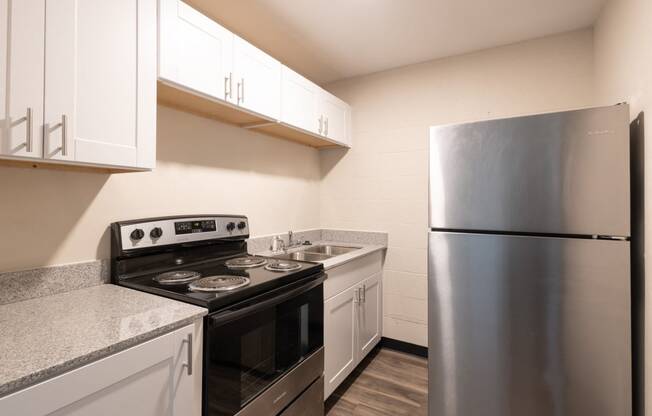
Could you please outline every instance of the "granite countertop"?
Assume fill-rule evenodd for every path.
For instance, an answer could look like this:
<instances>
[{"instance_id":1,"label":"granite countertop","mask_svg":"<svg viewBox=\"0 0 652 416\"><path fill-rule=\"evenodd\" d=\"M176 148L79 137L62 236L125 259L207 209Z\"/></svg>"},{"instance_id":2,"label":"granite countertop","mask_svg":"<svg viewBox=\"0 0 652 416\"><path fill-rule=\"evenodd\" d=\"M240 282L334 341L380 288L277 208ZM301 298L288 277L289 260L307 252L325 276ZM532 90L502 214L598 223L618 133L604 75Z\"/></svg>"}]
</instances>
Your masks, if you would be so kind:
<instances>
[{"instance_id":1,"label":"granite countertop","mask_svg":"<svg viewBox=\"0 0 652 416\"><path fill-rule=\"evenodd\" d=\"M337 255L321 262L324 266L325 271L356 259L387 248L386 245L380 244L367 244L352 242L319 240L317 241L312 241L310 246L301 246L287 250L288 253L307 250L311 246L324 245L331 245L351 247L358 247L359 249L345 254ZM272 256L276 254L269 251L264 251L256 254L264 256Z\"/></svg>"},{"instance_id":2,"label":"granite countertop","mask_svg":"<svg viewBox=\"0 0 652 416\"><path fill-rule=\"evenodd\" d=\"M0 306L0 396L7 394L89 363L186 325L205 315L208 311L203 308L157 296L109 284L102 285Z\"/></svg>"}]
</instances>

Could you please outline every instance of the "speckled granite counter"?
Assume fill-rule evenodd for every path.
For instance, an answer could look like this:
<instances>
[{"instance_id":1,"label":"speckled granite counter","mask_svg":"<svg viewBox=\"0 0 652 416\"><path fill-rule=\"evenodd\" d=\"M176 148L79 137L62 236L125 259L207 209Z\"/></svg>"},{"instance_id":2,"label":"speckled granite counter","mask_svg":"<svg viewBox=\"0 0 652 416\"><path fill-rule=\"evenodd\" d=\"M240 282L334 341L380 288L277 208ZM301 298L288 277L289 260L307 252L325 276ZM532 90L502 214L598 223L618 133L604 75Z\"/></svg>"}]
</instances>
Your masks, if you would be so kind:
<instances>
[{"instance_id":1,"label":"speckled granite counter","mask_svg":"<svg viewBox=\"0 0 652 416\"><path fill-rule=\"evenodd\" d=\"M93 287L0 306L0 396L4 395L68 371L188 324L206 314L207 310L199 307L109 284Z\"/></svg>"}]
</instances>

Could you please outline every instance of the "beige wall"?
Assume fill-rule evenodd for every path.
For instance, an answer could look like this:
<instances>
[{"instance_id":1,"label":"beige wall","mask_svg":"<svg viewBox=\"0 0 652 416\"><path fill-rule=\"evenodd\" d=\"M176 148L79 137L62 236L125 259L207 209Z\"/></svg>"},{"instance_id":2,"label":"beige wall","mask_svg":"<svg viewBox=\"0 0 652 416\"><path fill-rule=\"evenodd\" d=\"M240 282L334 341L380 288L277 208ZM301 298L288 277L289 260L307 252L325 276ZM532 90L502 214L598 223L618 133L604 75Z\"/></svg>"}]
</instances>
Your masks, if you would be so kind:
<instances>
[{"instance_id":1,"label":"beige wall","mask_svg":"<svg viewBox=\"0 0 652 416\"><path fill-rule=\"evenodd\" d=\"M593 31L586 30L421 64L340 82L328 87L353 106L353 149L319 151L159 106L158 168L152 172L114 175L0 167L0 253L12 253L0 258L0 272L109 257L107 225L114 220L151 216L190 213L243 213L249 216L255 235L260 235L319 226L388 231L391 235L385 273L385 336L426 345L427 128L431 125L587 106L593 104Z\"/></svg>"},{"instance_id":2,"label":"beige wall","mask_svg":"<svg viewBox=\"0 0 652 416\"><path fill-rule=\"evenodd\" d=\"M644 182L645 190L645 257L649 258L652 251L652 243L650 239L652 228L652 147L652 124L649 120L652 115L652 0L610 0L605 6L595 26L594 44L595 48L596 75L595 80L596 100L598 104L612 103L618 101L626 101L630 103L632 121L642 112L647 116L645 136L645 149L642 157L645 162ZM652 348L652 285L648 283L645 287L645 328L646 337L643 347L648 353ZM652 361L649 357L645 361L644 376L648 381L652 376ZM652 383L647 381L644 394L648 403L652 398ZM652 273L652 267L648 266L645 274L648 282ZM648 404L644 414L652 415L652 405Z\"/></svg>"},{"instance_id":3,"label":"beige wall","mask_svg":"<svg viewBox=\"0 0 652 416\"><path fill-rule=\"evenodd\" d=\"M329 89L353 106L353 149L349 151L331 150L322 152L321 221L323 226L359 229L384 230L389 232L389 247L384 276L384 335L422 345L427 345L426 317L427 229L427 150L428 127L433 125L589 106L593 103L593 57L592 30L585 30L417 65L348 80L329 85Z\"/></svg>"},{"instance_id":4,"label":"beige wall","mask_svg":"<svg viewBox=\"0 0 652 416\"><path fill-rule=\"evenodd\" d=\"M307 147L172 110L159 106L157 167L153 172L121 174L84 173L49 170L0 167L0 254L0 272L109 257L109 241L107 227L112 221L162 215L204 213L223 213L246 214L256 235L285 231L290 227L297 230L319 226L319 182L320 178L318 152Z\"/></svg>"}]
</instances>

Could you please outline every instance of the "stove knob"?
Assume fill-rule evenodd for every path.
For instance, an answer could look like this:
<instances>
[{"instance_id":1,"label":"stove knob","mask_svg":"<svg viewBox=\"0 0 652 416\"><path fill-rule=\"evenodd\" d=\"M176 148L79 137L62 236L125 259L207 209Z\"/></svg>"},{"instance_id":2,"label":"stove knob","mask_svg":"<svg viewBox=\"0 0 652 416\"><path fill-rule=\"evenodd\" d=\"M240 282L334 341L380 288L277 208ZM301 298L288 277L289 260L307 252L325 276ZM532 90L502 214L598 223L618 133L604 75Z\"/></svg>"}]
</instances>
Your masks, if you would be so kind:
<instances>
[{"instance_id":1,"label":"stove knob","mask_svg":"<svg viewBox=\"0 0 652 416\"><path fill-rule=\"evenodd\" d=\"M236 224L233 222L229 222L226 227L227 231L231 232L232 231L235 229Z\"/></svg>"},{"instance_id":2,"label":"stove knob","mask_svg":"<svg viewBox=\"0 0 652 416\"><path fill-rule=\"evenodd\" d=\"M157 239L161 237L163 233L162 229L159 227L154 227L150 232L150 237L153 239Z\"/></svg>"},{"instance_id":3,"label":"stove knob","mask_svg":"<svg viewBox=\"0 0 652 416\"><path fill-rule=\"evenodd\" d=\"M246 227L246 223L243 221L242 221L238 223L237 228L240 230L244 229Z\"/></svg>"},{"instance_id":4,"label":"stove knob","mask_svg":"<svg viewBox=\"0 0 652 416\"><path fill-rule=\"evenodd\" d=\"M144 236L145 235L143 230L141 229L136 229L131 232L130 237L133 240L141 240Z\"/></svg>"}]
</instances>

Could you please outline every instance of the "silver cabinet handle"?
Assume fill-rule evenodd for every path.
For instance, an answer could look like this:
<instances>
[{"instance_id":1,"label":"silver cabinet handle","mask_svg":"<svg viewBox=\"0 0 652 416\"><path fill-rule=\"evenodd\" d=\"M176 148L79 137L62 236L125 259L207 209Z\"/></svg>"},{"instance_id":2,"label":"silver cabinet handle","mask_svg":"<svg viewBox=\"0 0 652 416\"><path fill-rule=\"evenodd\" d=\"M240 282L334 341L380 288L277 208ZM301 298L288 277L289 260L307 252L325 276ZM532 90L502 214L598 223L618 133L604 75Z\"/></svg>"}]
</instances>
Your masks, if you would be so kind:
<instances>
[{"instance_id":1,"label":"silver cabinet handle","mask_svg":"<svg viewBox=\"0 0 652 416\"><path fill-rule=\"evenodd\" d=\"M242 101L244 104L245 100L245 80L243 77L241 81L242 89Z\"/></svg>"},{"instance_id":2,"label":"silver cabinet handle","mask_svg":"<svg viewBox=\"0 0 652 416\"><path fill-rule=\"evenodd\" d=\"M25 147L27 152L32 152L32 132L33 112L32 108L28 107L26 111L26 142Z\"/></svg>"},{"instance_id":3,"label":"silver cabinet handle","mask_svg":"<svg viewBox=\"0 0 652 416\"><path fill-rule=\"evenodd\" d=\"M360 301L360 297L359 288L356 288L354 292L354 299L353 297L354 304L358 304Z\"/></svg>"},{"instance_id":4,"label":"silver cabinet handle","mask_svg":"<svg viewBox=\"0 0 652 416\"><path fill-rule=\"evenodd\" d=\"M224 78L225 100L227 98L232 98L232 73L228 73L230 74Z\"/></svg>"},{"instance_id":5,"label":"silver cabinet handle","mask_svg":"<svg viewBox=\"0 0 652 416\"><path fill-rule=\"evenodd\" d=\"M324 135L328 136L328 134L329 118L327 117L326 116L325 121Z\"/></svg>"},{"instance_id":6,"label":"silver cabinet handle","mask_svg":"<svg viewBox=\"0 0 652 416\"><path fill-rule=\"evenodd\" d=\"M190 332L185 340L183 340L183 343L187 343L187 363L182 365L187 368L187 375L190 376L193 374L193 336Z\"/></svg>"},{"instance_id":7,"label":"silver cabinet handle","mask_svg":"<svg viewBox=\"0 0 652 416\"><path fill-rule=\"evenodd\" d=\"M68 137L67 130L67 117L64 113L62 116L61 126L62 130L61 138L62 137L61 149L62 153L63 156L67 156L67 141Z\"/></svg>"},{"instance_id":8,"label":"silver cabinet handle","mask_svg":"<svg viewBox=\"0 0 652 416\"><path fill-rule=\"evenodd\" d=\"M323 130L323 115L320 116L318 122L319 120L319 134L321 134Z\"/></svg>"},{"instance_id":9,"label":"silver cabinet handle","mask_svg":"<svg viewBox=\"0 0 652 416\"><path fill-rule=\"evenodd\" d=\"M243 86L244 79L241 79L241 81L237 83L237 104L239 104L242 102L244 102L244 93L243 95L244 88L244 84Z\"/></svg>"},{"instance_id":10,"label":"silver cabinet handle","mask_svg":"<svg viewBox=\"0 0 652 416\"><path fill-rule=\"evenodd\" d=\"M366 284L362 286L361 291L361 301L362 303L366 303Z\"/></svg>"}]
</instances>

